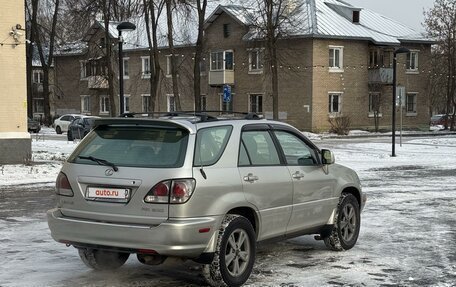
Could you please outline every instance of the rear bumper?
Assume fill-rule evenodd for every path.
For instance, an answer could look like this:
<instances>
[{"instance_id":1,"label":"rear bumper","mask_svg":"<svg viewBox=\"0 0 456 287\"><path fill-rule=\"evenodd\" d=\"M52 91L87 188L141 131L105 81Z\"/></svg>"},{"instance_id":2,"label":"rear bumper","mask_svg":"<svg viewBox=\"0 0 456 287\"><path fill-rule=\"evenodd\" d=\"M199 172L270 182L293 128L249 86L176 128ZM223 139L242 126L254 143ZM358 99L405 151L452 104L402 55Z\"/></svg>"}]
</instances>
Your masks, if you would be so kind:
<instances>
[{"instance_id":1,"label":"rear bumper","mask_svg":"<svg viewBox=\"0 0 456 287\"><path fill-rule=\"evenodd\" d=\"M53 239L59 242L73 244L107 246L117 248L132 250L144 249L153 250L162 255L194 258L200 255L204 252L211 252L211 242L213 242L213 237L218 234L218 228L222 220L222 216L216 216L195 218L175 219L170 219L158 225L153 226L147 225L139 225L120 223L111 223L92 221L84 219L65 217L57 207L47 212L48 223ZM200 229L206 229L210 228L209 232L200 233Z\"/></svg>"}]
</instances>

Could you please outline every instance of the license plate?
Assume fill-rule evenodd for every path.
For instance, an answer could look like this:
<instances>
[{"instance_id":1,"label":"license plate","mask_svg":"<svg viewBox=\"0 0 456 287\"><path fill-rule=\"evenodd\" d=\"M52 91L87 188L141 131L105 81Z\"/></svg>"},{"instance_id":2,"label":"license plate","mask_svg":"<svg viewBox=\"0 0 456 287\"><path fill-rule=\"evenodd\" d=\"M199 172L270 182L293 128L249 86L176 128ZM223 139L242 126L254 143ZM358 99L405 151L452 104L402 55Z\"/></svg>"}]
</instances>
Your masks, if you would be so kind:
<instances>
[{"instance_id":1,"label":"license plate","mask_svg":"<svg viewBox=\"0 0 456 287\"><path fill-rule=\"evenodd\" d=\"M87 198L93 200L115 201L119 201L123 202L127 201L130 195L130 189L120 188L115 188L95 187L89 187L87 191Z\"/></svg>"}]
</instances>

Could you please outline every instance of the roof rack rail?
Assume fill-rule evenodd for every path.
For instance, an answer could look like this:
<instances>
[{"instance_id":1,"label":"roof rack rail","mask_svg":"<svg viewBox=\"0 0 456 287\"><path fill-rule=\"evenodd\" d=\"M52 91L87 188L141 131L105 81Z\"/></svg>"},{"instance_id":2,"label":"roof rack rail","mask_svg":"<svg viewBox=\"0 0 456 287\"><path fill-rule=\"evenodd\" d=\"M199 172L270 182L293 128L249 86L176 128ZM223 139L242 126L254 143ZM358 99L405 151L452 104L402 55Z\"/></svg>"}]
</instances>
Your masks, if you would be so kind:
<instances>
[{"instance_id":1,"label":"roof rack rail","mask_svg":"<svg viewBox=\"0 0 456 287\"><path fill-rule=\"evenodd\" d=\"M225 119L240 119L255 120L262 119L262 117L255 113L249 112L236 112L232 111L228 112L219 110L209 110L207 111L183 111L161 112L148 112L144 113L130 112L123 113L119 115L119 117L132 118L140 116L140 117L159 118L166 118L170 119L177 118L189 118L193 119L198 118L198 121L202 122L215 121ZM241 115L241 117L233 117L233 115ZM215 114L217 115L210 115Z\"/></svg>"}]
</instances>

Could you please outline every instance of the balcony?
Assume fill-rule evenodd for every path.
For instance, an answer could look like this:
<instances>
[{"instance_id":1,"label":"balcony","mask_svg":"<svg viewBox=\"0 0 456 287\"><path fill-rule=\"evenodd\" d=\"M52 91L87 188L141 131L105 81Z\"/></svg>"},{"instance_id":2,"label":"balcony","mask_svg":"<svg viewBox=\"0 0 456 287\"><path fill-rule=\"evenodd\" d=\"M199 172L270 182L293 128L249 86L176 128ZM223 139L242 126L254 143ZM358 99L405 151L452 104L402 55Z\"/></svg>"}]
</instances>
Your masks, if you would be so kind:
<instances>
[{"instance_id":1,"label":"balcony","mask_svg":"<svg viewBox=\"0 0 456 287\"><path fill-rule=\"evenodd\" d=\"M217 86L227 84L234 84L234 71L232 70L217 70L213 71L209 71L209 85L212 86Z\"/></svg>"},{"instance_id":2,"label":"balcony","mask_svg":"<svg viewBox=\"0 0 456 287\"><path fill-rule=\"evenodd\" d=\"M368 70L368 78L369 84L381 84L385 85L392 84L393 80L393 68L372 68Z\"/></svg>"},{"instance_id":3,"label":"balcony","mask_svg":"<svg viewBox=\"0 0 456 287\"><path fill-rule=\"evenodd\" d=\"M107 89L108 87L108 81L106 77L104 76L98 75L100 76L89 76L88 79L88 88L91 89Z\"/></svg>"}]
</instances>

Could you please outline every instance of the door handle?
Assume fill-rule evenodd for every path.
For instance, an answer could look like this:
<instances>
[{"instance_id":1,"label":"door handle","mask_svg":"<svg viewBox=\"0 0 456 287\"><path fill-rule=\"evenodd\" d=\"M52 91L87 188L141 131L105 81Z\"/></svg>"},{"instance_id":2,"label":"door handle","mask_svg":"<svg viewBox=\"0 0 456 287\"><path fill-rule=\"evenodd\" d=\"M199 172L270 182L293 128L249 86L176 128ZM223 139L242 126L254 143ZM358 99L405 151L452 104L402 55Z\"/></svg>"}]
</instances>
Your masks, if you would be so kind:
<instances>
[{"instance_id":1,"label":"door handle","mask_svg":"<svg viewBox=\"0 0 456 287\"><path fill-rule=\"evenodd\" d=\"M258 176L256 176L251 173L247 174L249 175L243 177L243 179L244 181L252 183L258 180L259 179Z\"/></svg>"},{"instance_id":2,"label":"door handle","mask_svg":"<svg viewBox=\"0 0 456 287\"><path fill-rule=\"evenodd\" d=\"M298 180L304 177L306 175L300 172L301 171L296 171L292 176L293 179L297 179Z\"/></svg>"}]
</instances>

